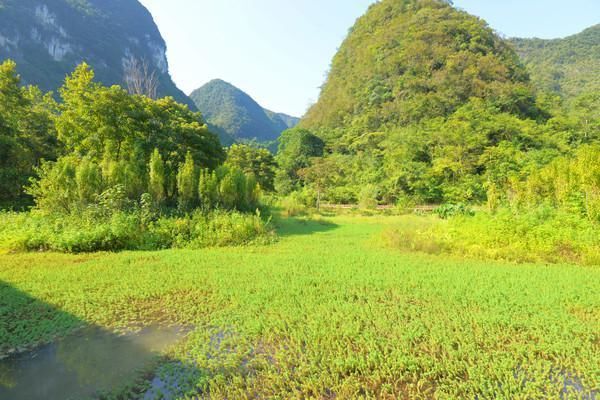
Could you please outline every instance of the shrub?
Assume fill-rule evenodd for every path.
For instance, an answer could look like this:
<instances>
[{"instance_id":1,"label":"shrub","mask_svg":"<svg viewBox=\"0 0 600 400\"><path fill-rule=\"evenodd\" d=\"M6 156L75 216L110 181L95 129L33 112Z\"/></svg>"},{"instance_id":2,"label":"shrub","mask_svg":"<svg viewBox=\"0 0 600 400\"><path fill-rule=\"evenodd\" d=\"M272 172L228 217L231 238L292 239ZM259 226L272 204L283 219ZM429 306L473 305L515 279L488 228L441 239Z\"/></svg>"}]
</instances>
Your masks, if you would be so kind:
<instances>
[{"instance_id":1,"label":"shrub","mask_svg":"<svg viewBox=\"0 0 600 400\"><path fill-rule=\"evenodd\" d=\"M447 219L451 217L460 216L474 216L474 211L470 208L464 204L460 203L458 204L446 204L439 207L434 210L434 213L443 219Z\"/></svg>"},{"instance_id":2,"label":"shrub","mask_svg":"<svg viewBox=\"0 0 600 400\"><path fill-rule=\"evenodd\" d=\"M303 202L301 194L297 192L293 192L285 197L281 199L280 203L284 215L288 217L293 217L303 215L307 213L307 208Z\"/></svg>"},{"instance_id":3,"label":"shrub","mask_svg":"<svg viewBox=\"0 0 600 400\"><path fill-rule=\"evenodd\" d=\"M107 215L96 209L89 209L84 212L65 215L48 215L35 211L28 213L18 213L8 212L0 213L0 248L9 251L51 251L71 253L130 250L155 250L171 248L199 248L215 246L235 246L253 243L266 243L272 241L274 237L269 221L262 218L260 214L244 214L237 212L216 211L209 213L197 212L175 216L165 216L154 218L147 209L151 201L149 196L144 196L144 206L129 211L114 211Z\"/></svg>"},{"instance_id":4,"label":"shrub","mask_svg":"<svg viewBox=\"0 0 600 400\"><path fill-rule=\"evenodd\" d=\"M545 203L568 212L583 216L591 221L600 222L600 162L600 145L588 145L580 147L573 156L565 156L557 158L543 168L535 170L523 181L513 181L510 190L510 201L513 206L524 209L536 207Z\"/></svg>"},{"instance_id":5,"label":"shrub","mask_svg":"<svg viewBox=\"0 0 600 400\"><path fill-rule=\"evenodd\" d=\"M516 262L542 262L559 263L563 262L587 265L600 265L600 226L583 217L549 207L540 207L526 212L516 213L508 209L501 209L495 214L480 212L472 217L461 215L454 216L442 221L431 218L419 218L421 222L417 224L408 224L384 232L384 241L393 247L436 254L445 253L477 258L506 260Z\"/></svg>"},{"instance_id":6,"label":"shrub","mask_svg":"<svg viewBox=\"0 0 600 400\"><path fill-rule=\"evenodd\" d=\"M364 186L360 192L359 197L359 207L362 209L373 210L377 208L378 202L379 189L374 185L370 184Z\"/></svg>"}]
</instances>

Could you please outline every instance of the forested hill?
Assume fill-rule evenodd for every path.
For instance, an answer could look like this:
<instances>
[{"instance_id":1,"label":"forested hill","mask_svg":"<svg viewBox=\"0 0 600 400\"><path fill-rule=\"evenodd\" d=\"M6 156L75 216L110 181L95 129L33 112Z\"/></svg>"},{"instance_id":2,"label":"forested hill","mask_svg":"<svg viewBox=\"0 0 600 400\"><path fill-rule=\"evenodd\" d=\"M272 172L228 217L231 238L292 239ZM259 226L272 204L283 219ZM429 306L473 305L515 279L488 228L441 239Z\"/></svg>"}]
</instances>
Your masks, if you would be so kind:
<instances>
[{"instance_id":1,"label":"forested hill","mask_svg":"<svg viewBox=\"0 0 600 400\"><path fill-rule=\"evenodd\" d=\"M585 30L578 34L561 39L548 40L538 39L510 39L517 51L530 71L533 82L539 89L557 93L568 99L573 98L585 92L600 92L600 23Z\"/></svg>"},{"instance_id":2,"label":"forested hill","mask_svg":"<svg viewBox=\"0 0 600 400\"><path fill-rule=\"evenodd\" d=\"M317 102L303 118L295 135L303 140L313 134L326 145L322 160L309 169L290 162L290 168L278 176L277 187L295 191L307 179L329 177L330 182L326 197L330 202L349 203L370 199L389 204L407 200L419 203L431 203L483 201L488 197L493 198L507 186L507 175L520 173L526 165L533 170L557 153L555 149L589 141L592 134L581 134L576 125L562 128L560 133L544 122L552 117L538 98L527 71L511 44L499 36L481 19L456 8L447 0L381 0L371 6L352 28L333 60L330 71ZM285 165L283 157L294 152L280 146L280 165ZM296 143L293 132L285 135L287 142Z\"/></svg>"},{"instance_id":3,"label":"forested hill","mask_svg":"<svg viewBox=\"0 0 600 400\"><path fill-rule=\"evenodd\" d=\"M218 131L223 142L229 141L250 140L256 140L262 142L269 142L277 139L282 131L293 127L298 123L299 119L285 114L277 113L267 110L262 107L246 93L229 83L218 79L210 82L193 92L190 96L209 123L213 127Z\"/></svg>"},{"instance_id":4,"label":"forested hill","mask_svg":"<svg viewBox=\"0 0 600 400\"><path fill-rule=\"evenodd\" d=\"M124 84L126 72L134 59L138 64L147 63L149 73L155 72L158 79L158 96L171 96L195 109L194 105L186 95L176 87L169 74L165 43L149 11L136 0L0 0L0 61L9 58L16 61L23 83L36 85L45 91L55 90L63 84L66 75L72 72L76 65L84 61L94 68L97 79L107 85Z\"/></svg>"},{"instance_id":5,"label":"forested hill","mask_svg":"<svg viewBox=\"0 0 600 400\"><path fill-rule=\"evenodd\" d=\"M359 132L376 131L385 127L405 126L430 118L448 116L472 98L493 99L499 103L505 101L516 91L528 91L528 76L512 48L492 31L484 21L454 8L445 0L383 0L371 6L367 13L359 19L333 59L331 69L318 101L308 112L300 125L310 128L352 128Z\"/></svg>"}]
</instances>

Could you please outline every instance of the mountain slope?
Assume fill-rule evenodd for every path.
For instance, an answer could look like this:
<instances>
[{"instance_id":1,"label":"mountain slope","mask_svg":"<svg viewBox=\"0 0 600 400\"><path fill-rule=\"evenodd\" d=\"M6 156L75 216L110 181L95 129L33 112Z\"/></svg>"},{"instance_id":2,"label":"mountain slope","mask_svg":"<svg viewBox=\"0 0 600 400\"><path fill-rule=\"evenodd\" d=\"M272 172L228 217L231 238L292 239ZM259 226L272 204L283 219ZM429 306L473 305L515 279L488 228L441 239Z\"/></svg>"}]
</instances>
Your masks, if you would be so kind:
<instances>
[{"instance_id":1,"label":"mountain slope","mask_svg":"<svg viewBox=\"0 0 600 400\"><path fill-rule=\"evenodd\" d=\"M213 80L192 93L190 97L209 123L216 128L222 137L228 137L232 140L257 140L263 142L276 140L283 131L292 127L298 123L298 119L287 115L273 112L263 108L247 94L229 83L221 80Z\"/></svg>"},{"instance_id":2,"label":"mountain slope","mask_svg":"<svg viewBox=\"0 0 600 400\"><path fill-rule=\"evenodd\" d=\"M264 110L265 112L279 131L281 132L284 130L289 129L295 127L299 123L300 119L283 113L278 113L265 109Z\"/></svg>"},{"instance_id":3,"label":"mountain slope","mask_svg":"<svg viewBox=\"0 0 600 400\"><path fill-rule=\"evenodd\" d=\"M133 59L147 62L150 70L156 72L159 81L158 96L169 95L193 108L193 104L185 94L176 87L169 74L165 43L149 11L136 0L0 0L0 59L12 58L16 62L24 83L37 85L45 91L54 90L60 87L66 75L72 72L76 65L84 61L94 68L98 80L107 85L123 84L126 67Z\"/></svg>"},{"instance_id":4,"label":"mountain slope","mask_svg":"<svg viewBox=\"0 0 600 400\"><path fill-rule=\"evenodd\" d=\"M578 34L561 39L548 40L538 39L511 39L512 43L530 71L534 83L540 90L554 92L567 98L572 98L584 92L600 92L600 23L585 30Z\"/></svg>"},{"instance_id":5,"label":"mountain slope","mask_svg":"<svg viewBox=\"0 0 600 400\"><path fill-rule=\"evenodd\" d=\"M410 125L426 119L448 116L472 98L479 98L496 102L503 109L520 90L526 102L529 90L527 74L512 48L489 28L484 21L452 7L446 0L383 0L371 6L366 14L358 20L332 61L332 66L317 103L310 109L299 125L303 127L328 131L325 135L338 137L352 127L358 133ZM530 104L523 104L525 114Z\"/></svg>"}]
</instances>

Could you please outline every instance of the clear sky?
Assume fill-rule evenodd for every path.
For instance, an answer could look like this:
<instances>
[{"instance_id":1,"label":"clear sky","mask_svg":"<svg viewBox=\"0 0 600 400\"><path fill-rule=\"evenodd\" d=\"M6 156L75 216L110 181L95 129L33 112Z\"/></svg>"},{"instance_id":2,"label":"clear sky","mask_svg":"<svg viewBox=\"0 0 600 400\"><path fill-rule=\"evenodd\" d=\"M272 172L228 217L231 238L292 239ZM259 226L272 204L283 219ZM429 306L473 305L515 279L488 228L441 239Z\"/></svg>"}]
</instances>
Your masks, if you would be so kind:
<instances>
[{"instance_id":1,"label":"clear sky","mask_svg":"<svg viewBox=\"0 0 600 400\"><path fill-rule=\"evenodd\" d=\"M180 88L188 93L212 79L219 78L230 82L248 93L263 106L274 111L300 116L304 113L308 105L316 100L333 56L355 20L366 11L373 0L140 0L152 13L167 44L171 75ZM495 30L509 37L531 37L552 38L568 36L600 22L600 0L454 0L456 6L486 19Z\"/></svg>"}]
</instances>

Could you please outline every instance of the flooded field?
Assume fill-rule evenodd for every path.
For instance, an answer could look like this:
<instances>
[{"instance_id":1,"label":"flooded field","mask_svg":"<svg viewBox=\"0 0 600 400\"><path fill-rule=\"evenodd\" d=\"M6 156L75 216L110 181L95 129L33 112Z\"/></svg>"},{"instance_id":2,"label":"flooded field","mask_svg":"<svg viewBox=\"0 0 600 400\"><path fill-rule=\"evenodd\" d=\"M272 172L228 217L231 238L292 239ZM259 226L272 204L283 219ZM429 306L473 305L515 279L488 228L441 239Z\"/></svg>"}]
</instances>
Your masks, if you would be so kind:
<instances>
[{"instance_id":1,"label":"flooded field","mask_svg":"<svg viewBox=\"0 0 600 400\"><path fill-rule=\"evenodd\" d=\"M118 335L99 328L89 328L56 342L39 348L33 351L16 355L0 362L0 399L22 400L41 399L53 400L76 399L95 397L103 391L122 387L134 380L139 371L158 357L167 349L182 339L189 330L181 327L166 327L150 326L139 331Z\"/></svg>"}]
</instances>

